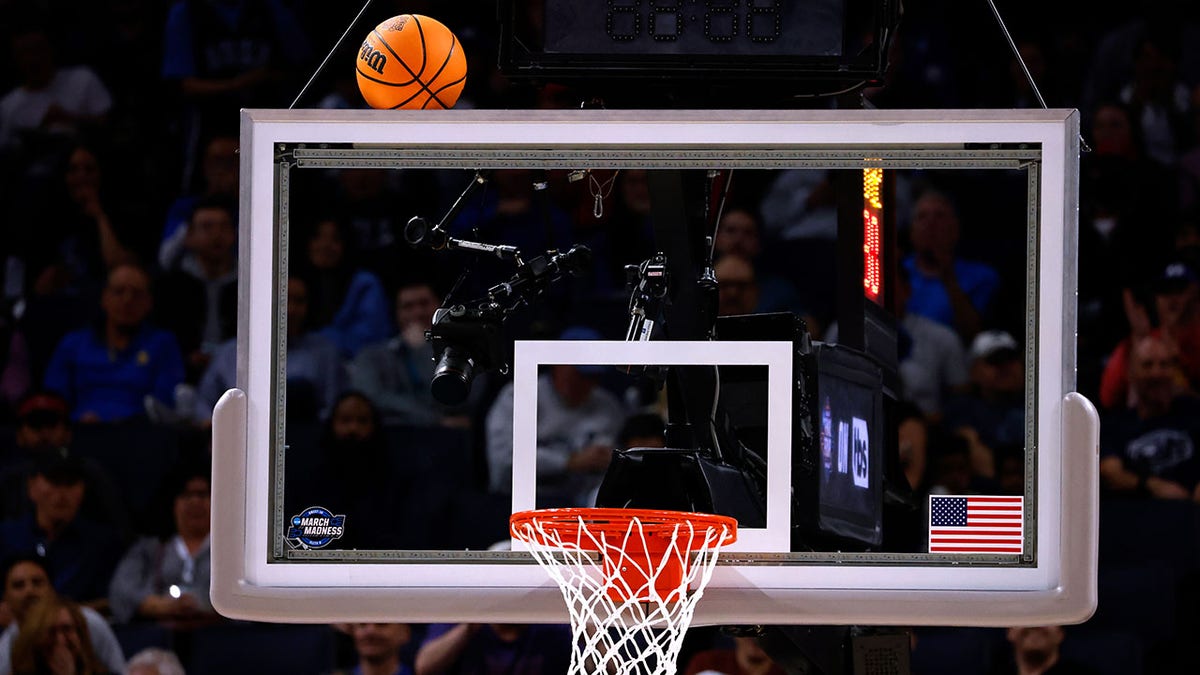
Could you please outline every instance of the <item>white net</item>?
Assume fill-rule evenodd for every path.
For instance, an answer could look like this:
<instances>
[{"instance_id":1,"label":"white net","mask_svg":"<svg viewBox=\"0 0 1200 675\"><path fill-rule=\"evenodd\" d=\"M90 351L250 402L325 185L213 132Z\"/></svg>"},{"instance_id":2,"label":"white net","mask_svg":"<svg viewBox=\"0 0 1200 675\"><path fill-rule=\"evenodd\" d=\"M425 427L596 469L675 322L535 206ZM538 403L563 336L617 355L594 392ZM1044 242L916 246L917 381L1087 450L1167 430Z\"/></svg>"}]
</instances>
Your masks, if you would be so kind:
<instances>
[{"instance_id":1,"label":"white net","mask_svg":"<svg viewBox=\"0 0 1200 675\"><path fill-rule=\"evenodd\" d=\"M721 546L736 538L736 522L719 517L682 513L667 521L626 516L611 518L611 510L576 509L570 517L513 516L512 536L528 544L532 554L560 587L570 614L574 646L569 675L666 675L675 673L681 645L697 604L711 578ZM607 512L609 517L594 515Z\"/></svg>"}]
</instances>

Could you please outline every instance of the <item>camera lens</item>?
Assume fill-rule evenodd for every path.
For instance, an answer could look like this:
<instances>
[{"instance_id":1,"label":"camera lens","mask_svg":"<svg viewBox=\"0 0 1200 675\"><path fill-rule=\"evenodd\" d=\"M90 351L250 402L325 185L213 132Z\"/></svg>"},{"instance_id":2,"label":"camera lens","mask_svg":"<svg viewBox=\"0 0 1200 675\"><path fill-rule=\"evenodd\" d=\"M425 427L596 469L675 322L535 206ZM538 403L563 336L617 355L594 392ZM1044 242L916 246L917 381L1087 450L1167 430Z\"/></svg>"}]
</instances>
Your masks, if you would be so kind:
<instances>
[{"instance_id":1,"label":"camera lens","mask_svg":"<svg viewBox=\"0 0 1200 675\"><path fill-rule=\"evenodd\" d=\"M469 355L454 348L447 346L436 364L431 384L431 392L434 398L445 405L455 405L463 403L468 396L474 375L474 365Z\"/></svg>"}]
</instances>

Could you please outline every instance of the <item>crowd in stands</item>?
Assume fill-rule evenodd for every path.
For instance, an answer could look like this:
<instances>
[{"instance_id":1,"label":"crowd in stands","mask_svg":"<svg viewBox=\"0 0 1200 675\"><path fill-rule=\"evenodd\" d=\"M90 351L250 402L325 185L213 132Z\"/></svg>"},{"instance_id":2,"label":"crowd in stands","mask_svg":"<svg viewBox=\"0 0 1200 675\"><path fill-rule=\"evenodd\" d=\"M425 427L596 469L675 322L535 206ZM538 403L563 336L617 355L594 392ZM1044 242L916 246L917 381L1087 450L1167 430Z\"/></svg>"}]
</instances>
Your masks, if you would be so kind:
<instances>
[{"instance_id":1,"label":"crowd in stands","mask_svg":"<svg viewBox=\"0 0 1200 675\"><path fill-rule=\"evenodd\" d=\"M281 663L307 663L288 673L564 673L568 642L563 626L366 624L292 627L228 622L208 604L209 426L214 403L236 381L239 108L287 108L358 9L357 4L308 0L0 0L0 559L0 674L276 672ZM997 631L922 628L914 638L914 673L1198 672L1200 655L1187 637L1200 623L1200 132L1200 11L1182 4L1150 0L1106 13L1072 2L1069 25L1046 20L1032 2L1005 10L1019 50L1051 107L1079 108L1087 150L1080 159L1077 389L1101 407L1102 528L1100 610L1085 626ZM512 387L500 374L481 376L462 405L444 405L429 395L433 351L423 335L447 294L471 299L511 270L495 259L474 261L472 276L458 280L458 266L406 246L400 233L409 216L443 214L469 177L455 172L355 169L298 176L286 282L288 509L298 512L314 494L338 494L358 528L337 545L388 548L483 548L502 537L511 459ZM917 494L1023 493L1027 466L1024 184L991 173L898 171L894 208L900 228L896 278L902 393L898 446L905 476ZM599 171L541 194L528 170L495 171L487 191L450 223L453 231L535 252L582 242L595 252L592 272L558 286L511 327L518 336L620 339L627 321L624 268L654 253L646 171ZM790 310L804 317L815 338L837 341L829 279L835 262L836 200L829 172L791 169L735 184L714 239L721 314ZM1038 104L983 3L906 3L887 85L863 91L865 104L881 108L1031 108ZM547 505L589 503L614 447L661 445L662 421L654 394L616 390L596 369L556 366L541 376L538 455ZM371 8L377 18L408 12L436 16L461 37L471 73L459 108L578 107L586 92L507 80L497 70L493 2L388 1ZM698 630L679 672L747 675L779 672L752 642ZM301 108L362 108L348 64L357 45L346 44L296 105ZM825 108L825 98L785 104Z\"/></svg>"}]
</instances>

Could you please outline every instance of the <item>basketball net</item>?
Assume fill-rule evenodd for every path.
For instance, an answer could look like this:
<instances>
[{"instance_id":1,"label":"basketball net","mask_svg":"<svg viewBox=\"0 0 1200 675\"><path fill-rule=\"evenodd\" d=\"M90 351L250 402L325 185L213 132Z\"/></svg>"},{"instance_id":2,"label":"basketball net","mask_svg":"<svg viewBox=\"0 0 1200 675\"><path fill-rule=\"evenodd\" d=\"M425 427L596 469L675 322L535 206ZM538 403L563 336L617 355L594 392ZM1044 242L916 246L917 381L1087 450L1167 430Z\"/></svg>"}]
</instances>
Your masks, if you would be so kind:
<instances>
[{"instance_id":1,"label":"basketball net","mask_svg":"<svg viewBox=\"0 0 1200 675\"><path fill-rule=\"evenodd\" d=\"M568 675L674 675L682 642L696 606L712 576L720 547L736 540L736 520L710 514L626 509L579 508L530 511L514 514L509 522L512 537L529 545L529 551L560 587L569 611L573 640L572 660Z\"/></svg>"}]
</instances>

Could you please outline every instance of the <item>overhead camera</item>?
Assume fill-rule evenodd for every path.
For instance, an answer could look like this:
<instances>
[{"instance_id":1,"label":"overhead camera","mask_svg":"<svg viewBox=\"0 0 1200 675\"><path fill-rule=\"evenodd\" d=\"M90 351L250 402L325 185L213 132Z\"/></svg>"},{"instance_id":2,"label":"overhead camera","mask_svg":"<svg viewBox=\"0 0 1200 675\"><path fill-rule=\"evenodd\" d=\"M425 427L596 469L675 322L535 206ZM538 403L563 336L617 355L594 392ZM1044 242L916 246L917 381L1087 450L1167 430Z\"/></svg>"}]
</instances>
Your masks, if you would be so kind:
<instances>
[{"instance_id":1,"label":"overhead camera","mask_svg":"<svg viewBox=\"0 0 1200 675\"><path fill-rule=\"evenodd\" d=\"M425 335L433 347L436 364L431 384L431 392L435 399L447 405L461 404L467 399L473 380L477 374L492 370L507 371L507 344L503 337L503 323L508 315L547 290L554 281L566 275L577 275L589 269L592 253L586 246L576 246L565 252L550 251L518 265L516 273L508 280L490 288L484 297L469 303L440 308L435 313L432 325ZM515 258L520 261L520 253L516 252Z\"/></svg>"},{"instance_id":2,"label":"overhead camera","mask_svg":"<svg viewBox=\"0 0 1200 675\"><path fill-rule=\"evenodd\" d=\"M431 392L436 400L449 405L459 404L467 400L473 380L477 373L503 367L505 360L502 336L503 313L486 307L468 308L462 305L436 309L432 325L426 336L433 346L436 362L431 384Z\"/></svg>"}]
</instances>

